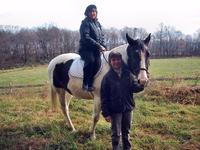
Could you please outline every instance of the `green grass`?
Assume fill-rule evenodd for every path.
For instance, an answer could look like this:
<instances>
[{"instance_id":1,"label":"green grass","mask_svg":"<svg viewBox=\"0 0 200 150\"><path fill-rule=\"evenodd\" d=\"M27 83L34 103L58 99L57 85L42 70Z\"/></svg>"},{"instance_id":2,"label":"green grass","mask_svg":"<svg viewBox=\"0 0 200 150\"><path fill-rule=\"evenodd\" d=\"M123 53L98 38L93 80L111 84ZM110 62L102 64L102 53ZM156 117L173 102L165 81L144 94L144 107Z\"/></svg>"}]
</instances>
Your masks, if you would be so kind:
<instances>
[{"instance_id":1,"label":"green grass","mask_svg":"<svg viewBox=\"0 0 200 150\"><path fill-rule=\"evenodd\" d=\"M150 72L152 77L195 77L200 76L200 58L198 57L190 57L186 58L180 58L162 59L152 59L151 61L150 68Z\"/></svg>"},{"instance_id":2,"label":"green grass","mask_svg":"<svg viewBox=\"0 0 200 150\"><path fill-rule=\"evenodd\" d=\"M163 59L153 59L151 60L150 71L150 76L155 78L160 77L173 77L171 78L180 77L195 77L200 76L200 68L199 70L200 62L200 58L198 57L191 57L189 58L183 58ZM37 84L41 84L46 83L48 79L47 72L47 65L43 65L45 66L31 67L26 67L14 69L6 70L1 70L0 73L0 86L18 85Z\"/></svg>"},{"instance_id":3,"label":"green grass","mask_svg":"<svg viewBox=\"0 0 200 150\"><path fill-rule=\"evenodd\" d=\"M5 70L1 70L0 73L0 86L18 85L29 85L43 84L47 81L48 77L47 70L47 65L43 65L45 66L31 67L26 67L13 69Z\"/></svg>"},{"instance_id":4,"label":"green grass","mask_svg":"<svg viewBox=\"0 0 200 150\"><path fill-rule=\"evenodd\" d=\"M91 150L95 149L100 150L111 149L111 139L110 124L108 123L101 117L97 125L96 133L97 135L97 140L93 141L90 140L88 131L91 124L93 102L74 99L71 101L70 110L70 114L75 127L78 131L74 133L70 132L69 128L65 125L63 115L61 111L53 113L51 112L48 92L48 88L44 87L39 88L14 89L12 93L8 92L0 95L0 149L52 149ZM138 95L136 102L136 107L133 118L132 129L130 135L132 144L135 150L150 150L148 149L157 150L170 149L175 150L193 146L198 149L200 145L200 137L199 139L200 131L200 106L184 105L169 103L162 101L158 103L151 101L145 101Z\"/></svg>"}]
</instances>

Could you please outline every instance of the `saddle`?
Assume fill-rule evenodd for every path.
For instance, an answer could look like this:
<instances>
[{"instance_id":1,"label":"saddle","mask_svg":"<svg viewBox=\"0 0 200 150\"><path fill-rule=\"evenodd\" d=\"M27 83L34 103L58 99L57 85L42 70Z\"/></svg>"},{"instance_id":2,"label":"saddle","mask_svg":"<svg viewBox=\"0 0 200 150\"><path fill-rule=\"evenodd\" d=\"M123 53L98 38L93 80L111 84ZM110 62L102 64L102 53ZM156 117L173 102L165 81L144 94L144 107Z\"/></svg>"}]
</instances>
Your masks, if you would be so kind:
<instances>
[{"instance_id":1,"label":"saddle","mask_svg":"<svg viewBox=\"0 0 200 150\"><path fill-rule=\"evenodd\" d=\"M74 77L78 78L82 78L83 80L83 73L84 61L79 57L75 59L74 60L69 70L69 74ZM100 66L95 74L94 78L98 77L98 76L102 70L103 66L101 62Z\"/></svg>"}]
</instances>

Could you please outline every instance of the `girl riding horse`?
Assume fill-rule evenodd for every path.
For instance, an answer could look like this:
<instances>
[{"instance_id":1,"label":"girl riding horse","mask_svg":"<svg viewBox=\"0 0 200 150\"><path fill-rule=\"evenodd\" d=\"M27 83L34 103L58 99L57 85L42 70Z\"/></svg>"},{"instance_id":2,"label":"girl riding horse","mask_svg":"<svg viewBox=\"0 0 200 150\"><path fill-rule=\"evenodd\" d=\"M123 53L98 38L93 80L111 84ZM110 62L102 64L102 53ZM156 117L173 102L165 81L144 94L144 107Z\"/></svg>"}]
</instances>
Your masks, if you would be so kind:
<instances>
[{"instance_id":1,"label":"girl riding horse","mask_svg":"<svg viewBox=\"0 0 200 150\"><path fill-rule=\"evenodd\" d=\"M104 37L102 31L101 25L98 20L97 17L97 9L95 5L89 5L86 9L84 15L85 13L86 18L82 21L82 23L80 27L80 44L79 53L81 57L84 61L84 65L83 72L84 72L83 79L83 84L82 86L83 90L92 91L94 90L93 83L93 78L98 69L99 69L101 61L100 56L100 51L104 51L106 50L104 41Z\"/></svg>"}]
</instances>

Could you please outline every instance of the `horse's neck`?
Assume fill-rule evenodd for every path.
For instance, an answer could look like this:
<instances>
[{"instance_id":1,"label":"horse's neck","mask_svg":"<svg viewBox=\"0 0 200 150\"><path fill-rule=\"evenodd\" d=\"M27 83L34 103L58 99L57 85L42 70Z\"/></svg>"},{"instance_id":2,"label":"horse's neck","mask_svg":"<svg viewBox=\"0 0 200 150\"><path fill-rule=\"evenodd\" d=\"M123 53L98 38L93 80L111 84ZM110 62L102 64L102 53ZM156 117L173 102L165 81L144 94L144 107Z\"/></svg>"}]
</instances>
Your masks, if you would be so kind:
<instances>
[{"instance_id":1,"label":"horse's neck","mask_svg":"<svg viewBox=\"0 0 200 150\"><path fill-rule=\"evenodd\" d=\"M129 44L123 44L125 45L121 45L110 50L105 52L104 52L103 56L104 55L102 59L103 64L108 63L108 57L110 53L110 52L114 51L115 52L119 52L122 56L123 61L126 63L127 63L127 59L128 59L126 50L128 45Z\"/></svg>"}]
</instances>

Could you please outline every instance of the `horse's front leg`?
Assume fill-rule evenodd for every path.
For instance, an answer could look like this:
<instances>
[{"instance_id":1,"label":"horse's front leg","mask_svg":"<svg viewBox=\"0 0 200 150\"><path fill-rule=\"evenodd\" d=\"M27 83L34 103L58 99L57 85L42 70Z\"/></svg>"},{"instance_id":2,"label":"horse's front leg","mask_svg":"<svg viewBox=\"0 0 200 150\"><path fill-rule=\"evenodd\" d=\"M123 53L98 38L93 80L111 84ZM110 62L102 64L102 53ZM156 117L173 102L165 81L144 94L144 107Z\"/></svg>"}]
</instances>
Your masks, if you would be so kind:
<instances>
[{"instance_id":1,"label":"horse's front leg","mask_svg":"<svg viewBox=\"0 0 200 150\"><path fill-rule=\"evenodd\" d=\"M66 95L67 99L67 103L66 105L65 96L65 90L63 89L58 89L60 90L56 90L58 91L59 99L61 106L62 112L63 112L66 123L72 130L73 131L75 131L75 129L70 117L69 112L69 104L72 97L70 97L72 96L68 94Z\"/></svg>"},{"instance_id":2,"label":"horse's front leg","mask_svg":"<svg viewBox=\"0 0 200 150\"><path fill-rule=\"evenodd\" d=\"M91 138L92 140L96 139L95 131L97 122L99 121L101 108L100 98L98 97L94 97L94 101L93 116L93 120L91 128Z\"/></svg>"}]
</instances>

